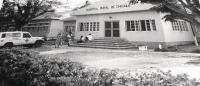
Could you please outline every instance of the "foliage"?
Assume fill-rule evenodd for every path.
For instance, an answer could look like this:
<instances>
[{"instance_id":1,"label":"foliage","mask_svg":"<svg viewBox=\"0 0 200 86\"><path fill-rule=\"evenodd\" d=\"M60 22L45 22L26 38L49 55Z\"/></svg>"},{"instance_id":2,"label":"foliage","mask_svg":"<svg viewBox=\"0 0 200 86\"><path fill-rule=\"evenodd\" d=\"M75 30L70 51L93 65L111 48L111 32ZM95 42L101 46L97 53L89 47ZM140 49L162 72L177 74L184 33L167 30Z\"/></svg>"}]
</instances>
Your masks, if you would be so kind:
<instances>
[{"instance_id":1,"label":"foliage","mask_svg":"<svg viewBox=\"0 0 200 86\"><path fill-rule=\"evenodd\" d=\"M138 2L145 3L149 3L156 4L156 6L152 9L154 9L160 12L164 12L171 13L167 15L163 18L167 18L165 19L167 20L182 19L192 23L193 22L197 23L199 24L198 20L200 13L200 5L199 0L130 0L130 3L140 3Z\"/></svg>"},{"instance_id":2,"label":"foliage","mask_svg":"<svg viewBox=\"0 0 200 86\"><path fill-rule=\"evenodd\" d=\"M65 60L58 58L50 58L46 57L38 56L38 54L34 52L29 52L22 50L1 50L0 53L0 85L3 86L195 86L200 85L200 83L195 80L193 80L189 79L187 75L182 75L174 76L169 72L165 73L165 72L160 71L156 73L137 73L135 74L130 72L126 73L120 73L115 70L111 70L105 69L100 70L93 68L88 68L79 63L70 61L71 60Z\"/></svg>"},{"instance_id":3,"label":"foliage","mask_svg":"<svg viewBox=\"0 0 200 86\"><path fill-rule=\"evenodd\" d=\"M178 50L176 46L170 46L165 48L159 49L161 48L155 48L154 51L165 52L176 52Z\"/></svg>"},{"instance_id":4,"label":"foliage","mask_svg":"<svg viewBox=\"0 0 200 86\"><path fill-rule=\"evenodd\" d=\"M11 19L15 24L15 26L16 30L20 30L20 28L21 28L30 21L34 18L35 18L43 14L52 9L52 7L57 5L62 4L56 0L4 0L3 5L3 6L0 12L3 14L4 14L4 19L8 19L12 18Z\"/></svg>"},{"instance_id":5,"label":"foliage","mask_svg":"<svg viewBox=\"0 0 200 86\"><path fill-rule=\"evenodd\" d=\"M155 48L154 51L161 52L167 52L169 51L165 48L159 49L161 48Z\"/></svg>"},{"instance_id":6,"label":"foliage","mask_svg":"<svg viewBox=\"0 0 200 86\"><path fill-rule=\"evenodd\" d=\"M192 53L200 53L200 49L195 49L197 50L193 50Z\"/></svg>"}]
</instances>

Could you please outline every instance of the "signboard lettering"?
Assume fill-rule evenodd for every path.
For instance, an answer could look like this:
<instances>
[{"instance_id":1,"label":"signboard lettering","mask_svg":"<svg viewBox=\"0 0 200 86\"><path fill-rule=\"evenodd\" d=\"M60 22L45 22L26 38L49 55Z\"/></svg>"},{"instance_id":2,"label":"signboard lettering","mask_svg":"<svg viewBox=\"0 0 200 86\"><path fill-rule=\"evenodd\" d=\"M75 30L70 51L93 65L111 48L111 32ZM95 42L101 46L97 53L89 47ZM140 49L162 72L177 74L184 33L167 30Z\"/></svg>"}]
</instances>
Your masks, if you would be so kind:
<instances>
[{"instance_id":1,"label":"signboard lettering","mask_svg":"<svg viewBox=\"0 0 200 86\"><path fill-rule=\"evenodd\" d=\"M122 8L126 8L131 6L128 4L124 4L126 5L118 5L106 6L102 6L98 8L90 8L86 9L86 11L90 11L99 10L109 9Z\"/></svg>"}]
</instances>

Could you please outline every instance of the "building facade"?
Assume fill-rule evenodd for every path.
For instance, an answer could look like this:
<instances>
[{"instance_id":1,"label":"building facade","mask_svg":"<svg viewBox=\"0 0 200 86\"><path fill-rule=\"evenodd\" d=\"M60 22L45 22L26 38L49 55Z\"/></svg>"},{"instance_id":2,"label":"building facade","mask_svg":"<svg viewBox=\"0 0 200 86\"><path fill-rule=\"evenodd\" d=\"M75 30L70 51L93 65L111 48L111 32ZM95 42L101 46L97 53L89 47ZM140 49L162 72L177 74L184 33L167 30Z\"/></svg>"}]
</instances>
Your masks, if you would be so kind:
<instances>
[{"instance_id":1,"label":"building facade","mask_svg":"<svg viewBox=\"0 0 200 86\"><path fill-rule=\"evenodd\" d=\"M64 29L63 27L64 32L68 33L66 34L72 33L73 37L75 35L76 25L76 18L73 16L69 16L71 17L68 17L64 19L63 18L64 25Z\"/></svg>"},{"instance_id":2,"label":"building facade","mask_svg":"<svg viewBox=\"0 0 200 86\"><path fill-rule=\"evenodd\" d=\"M23 31L27 31L31 33L33 36L37 36L44 37L48 39L54 39L57 35L59 33L63 31L63 27L64 25L63 21L59 19L62 16L60 15L59 15L53 12L48 12L46 13L36 18L35 18L26 25L23 27Z\"/></svg>"},{"instance_id":3,"label":"building facade","mask_svg":"<svg viewBox=\"0 0 200 86\"><path fill-rule=\"evenodd\" d=\"M75 37L78 39L81 35L86 36L86 35L91 33L92 34L94 38L111 37L123 38L126 39L134 44L138 45L142 45L157 46L158 44L169 45L176 45L192 43L193 41L193 36L191 28L189 23L185 21L181 20L178 20L174 22L165 22L167 21L161 19L165 15L163 14L149 9L155 5L149 4L137 4L133 5L129 4L129 2L125 0L102 0L100 1L95 3L95 4L87 6L87 7L80 9L72 14L76 17L76 26Z\"/></svg>"}]
</instances>

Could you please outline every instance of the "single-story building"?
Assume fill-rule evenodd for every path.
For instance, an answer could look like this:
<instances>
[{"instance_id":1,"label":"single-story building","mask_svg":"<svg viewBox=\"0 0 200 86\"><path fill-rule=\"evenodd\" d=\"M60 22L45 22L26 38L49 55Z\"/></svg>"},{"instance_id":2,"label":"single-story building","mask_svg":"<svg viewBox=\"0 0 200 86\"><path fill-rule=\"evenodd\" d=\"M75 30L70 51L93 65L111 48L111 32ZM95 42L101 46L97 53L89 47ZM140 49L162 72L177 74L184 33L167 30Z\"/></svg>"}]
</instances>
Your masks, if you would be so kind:
<instances>
[{"instance_id":1,"label":"single-story building","mask_svg":"<svg viewBox=\"0 0 200 86\"><path fill-rule=\"evenodd\" d=\"M62 22L59 18L63 15L56 14L55 12L48 12L43 15L39 16L35 18L26 25L23 27L23 31L27 31L31 33L34 36L47 37L49 39L54 38L56 37L58 33L63 31L63 23L64 25L63 20Z\"/></svg>"},{"instance_id":2,"label":"single-story building","mask_svg":"<svg viewBox=\"0 0 200 86\"><path fill-rule=\"evenodd\" d=\"M72 35L75 35L76 25L76 18L73 16L69 16L71 17L68 17L62 20L64 23L64 33L65 31L68 35L71 31Z\"/></svg>"},{"instance_id":3,"label":"single-story building","mask_svg":"<svg viewBox=\"0 0 200 86\"><path fill-rule=\"evenodd\" d=\"M91 33L92 34L94 38L103 38L101 37L110 38L122 38L126 39L134 44L139 45L159 46L158 45L158 44L169 45L176 45L192 43L194 41L193 36L193 34L189 23L185 21L181 20L178 20L174 22L171 22L163 20L162 18L165 14L157 12L154 10L149 10L155 5L149 4L135 4L133 5L129 4L128 0L102 0L100 1L78 10L75 12L71 14L76 17L76 26L75 35L76 39L79 39L81 35L85 36Z\"/></svg>"}]
</instances>

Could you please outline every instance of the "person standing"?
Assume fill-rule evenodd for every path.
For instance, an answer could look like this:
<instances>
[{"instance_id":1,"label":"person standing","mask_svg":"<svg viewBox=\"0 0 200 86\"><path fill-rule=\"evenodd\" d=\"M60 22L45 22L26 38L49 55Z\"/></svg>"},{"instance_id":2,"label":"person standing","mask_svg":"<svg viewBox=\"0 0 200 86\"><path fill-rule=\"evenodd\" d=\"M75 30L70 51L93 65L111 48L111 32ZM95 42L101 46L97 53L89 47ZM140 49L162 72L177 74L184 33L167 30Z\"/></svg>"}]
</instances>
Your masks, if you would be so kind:
<instances>
[{"instance_id":1,"label":"person standing","mask_svg":"<svg viewBox=\"0 0 200 86\"><path fill-rule=\"evenodd\" d=\"M59 33L56 38L55 43L55 48L59 48L59 47L61 44L62 37L61 33Z\"/></svg>"},{"instance_id":2,"label":"person standing","mask_svg":"<svg viewBox=\"0 0 200 86\"><path fill-rule=\"evenodd\" d=\"M69 34L67 34L67 45L70 46L71 42L71 35Z\"/></svg>"}]
</instances>

